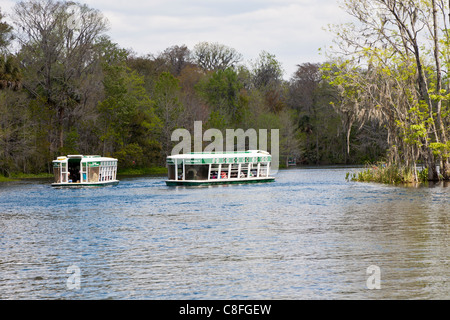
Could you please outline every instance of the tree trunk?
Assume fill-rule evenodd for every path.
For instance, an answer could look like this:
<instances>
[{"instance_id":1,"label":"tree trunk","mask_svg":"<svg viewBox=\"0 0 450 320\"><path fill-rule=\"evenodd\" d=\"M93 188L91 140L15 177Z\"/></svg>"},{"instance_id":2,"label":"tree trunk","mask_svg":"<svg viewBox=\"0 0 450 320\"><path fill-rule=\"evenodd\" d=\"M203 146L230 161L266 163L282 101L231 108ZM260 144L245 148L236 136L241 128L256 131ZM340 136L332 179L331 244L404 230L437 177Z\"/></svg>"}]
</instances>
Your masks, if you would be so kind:
<instances>
[{"instance_id":1,"label":"tree trunk","mask_svg":"<svg viewBox=\"0 0 450 320\"><path fill-rule=\"evenodd\" d=\"M351 132L353 124L354 121L349 119L348 121L348 125L346 129L346 162L345 162L347 165L350 157L350 140Z\"/></svg>"},{"instance_id":2,"label":"tree trunk","mask_svg":"<svg viewBox=\"0 0 450 320\"><path fill-rule=\"evenodd\" d=\"M58 111L58 127L59 133L58 131L59 141L59 149L61 150L64 146L64 127L63 123L64 115L64 108L62 107L60 107Z\"/></svg>"},{"instance_id":3,"label":"tree trunk","mask_svg":"<svg viewBox=\"0 0 450 320\"><path fill-rule=\"evenodd\" d=\"M431 181L438 181L439 179L438 171L437 170L437 166L431 149L428 147L426 152L428 153L427 156L427 160L428 176L428 180Z\"/></svg>"},{"instance_id":4,"label":"tree trunk","mask_svg":"<svg viewBox=\"0 0 450 320\"><path fill-rule=\"evenodd\" d=\"M450 165L448 159L447 157L447 159L443 159L441 163L440 169L440 173L442 176L444 181L445 180L450 180Z\"/></svg>"},{"instance_id":5,"label":"tree trunk","mask_svg":"<svg viewBox=\"0 0 450 320\"><path fill-rule=\"evenodd\" d=\"M434 55L436 67L436 94L439 95L441 94L442 84L442 76L440 59L439 54L438 24L437 21L437 12L436 1L432 0L433 25ZM444 126L442 119L442 104L440 99L438 99L436 107L436 118L440 141L441 143L446 144L447 140L446 134ZM440 155L440 172L444 180L449 180L450 176L447 169L448 163L448 159Z\"/></svg>"}]
</instances>

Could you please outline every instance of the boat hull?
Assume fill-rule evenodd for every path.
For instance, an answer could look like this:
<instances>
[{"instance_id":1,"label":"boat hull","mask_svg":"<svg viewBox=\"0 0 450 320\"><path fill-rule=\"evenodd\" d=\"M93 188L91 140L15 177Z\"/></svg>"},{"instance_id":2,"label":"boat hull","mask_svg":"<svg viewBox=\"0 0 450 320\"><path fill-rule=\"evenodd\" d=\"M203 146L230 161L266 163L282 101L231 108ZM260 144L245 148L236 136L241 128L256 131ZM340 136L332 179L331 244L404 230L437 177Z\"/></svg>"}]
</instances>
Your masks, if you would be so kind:
<instances>
[{"instance_id":1,"label":"boat hull","mask_svg":"<svg viewBox=\"0 0 450 320\"><path fill-rule=\"evenodd\" d=\"M238 184L260 183L275 182L275 177L264 177L266 178L243 179L229 179L207 180L165 180L167 186L210 186L215 185Z\"/></svg>"},{"instance_id":2,"label":"boat hull","mask_svg":"<svg viewBox=\"0 0 450 320\"><path fill-rule=\"evenodd\" d=\"M74 188L93 187L113 186L114 186L118 184L120 182L117 180L113 181L102 182L88 183L54 183L50 186L55 187Z\"/></svg>"}]
</instances>

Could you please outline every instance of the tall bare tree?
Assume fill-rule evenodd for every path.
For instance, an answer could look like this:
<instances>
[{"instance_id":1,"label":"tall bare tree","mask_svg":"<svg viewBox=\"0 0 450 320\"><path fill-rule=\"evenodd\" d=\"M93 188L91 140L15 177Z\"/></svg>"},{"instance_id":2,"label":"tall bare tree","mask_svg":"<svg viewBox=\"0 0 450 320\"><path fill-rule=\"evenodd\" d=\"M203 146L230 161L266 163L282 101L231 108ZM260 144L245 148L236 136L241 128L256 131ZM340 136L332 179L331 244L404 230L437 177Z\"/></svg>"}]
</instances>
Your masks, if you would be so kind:
<instances>
[{"instance_id":1,"label":"tall bare tree","mask_svg":"<svg viewBox=\"0 0 450 320\"><path fill-rule=\"evenodd\" d=\"M438 7L443 12L445 7L441 0L438 6L436 1L388 0L345 0L344 4L347 12L357 19L357 23L338 27L336 33L340 51L362 67L370 71L377 70L380 79L389 86L378 86L378 97L385 97L390 99L382 99L381 110L385 110L384 114L392 114L400 130L392 131L408 136L407 140L414 141L413 145L420 147L423 159L427 166L429 180L438 180L436 154L443 159L448 152L440 152L448 147L440 99L442 82L440 56L442 55L439 45L442 33L448 32L438 27L443 18L438 19ZM409 98L401 101L403 107L399 108L397 101L402 95ZM430 60L434 62L434 75L431 66L426 63ZM403 94L399 95L397 85L402 85ZM442 171L445 180L449 178L444 167ZM432 39L432 46L428 46L426 39ZM364 95L371 91L361 91L357 95ZM413 152L407 152L403 154L417 154ZM374 83L383 84L379 81Z\"/></svg>"},{"instance_id":2,"label":"tall bare tree","mask_svg":"<svg viewBox=\"0 0 450 320\"><path fill-rule=\"evenodd\" d=\"M193 59L203 70L208 71L224 70L231 67L235 67L242 59L242 55L233 48L218 43L200 42L194 48L192 53Z\"/></svg>"},{"instance_id":3,"label":"tall bare tree","mask_svg":"<svg viewBox=\"0 0 450 320\"><path fill-rule=\"evenodd\" d=\"M20 55L24 72L26 76L25 87L35 98L43 103L42 107L51 109L56 113L54 123L58 133L51 143L54 150L61 149L64 145L64 127L71 125L73 114L88 98L91 89L95 88L89 83L93 76L98 73L98 60L99 53L96 46L101 36L107 29L107 22L100 12L83 5L71 2L66 2L51 0L31 0L17 3L14 9L13 19L16 26L17 38L21 46Z\"/></svg>"}]
</instances>

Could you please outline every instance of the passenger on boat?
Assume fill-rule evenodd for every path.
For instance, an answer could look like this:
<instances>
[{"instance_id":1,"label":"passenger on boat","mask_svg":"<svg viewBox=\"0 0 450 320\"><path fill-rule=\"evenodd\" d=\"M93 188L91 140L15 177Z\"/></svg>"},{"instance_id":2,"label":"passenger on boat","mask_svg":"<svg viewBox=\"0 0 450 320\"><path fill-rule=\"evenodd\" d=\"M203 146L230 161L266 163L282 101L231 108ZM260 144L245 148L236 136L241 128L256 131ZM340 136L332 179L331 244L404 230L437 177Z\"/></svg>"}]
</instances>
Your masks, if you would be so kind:
<instances>
[{"instance_id":1,"label":"passenger on boat","mask_svg":"<svg viewBox=\"0 0 450 320\"><path fill-rule=\"evenodd\" d=\"M221 172L221 179L227 179L227 175L226 172Z\"/></svg>"},{"instance_id":2,"label":"passenger on boat","mask_svg":"<svg viewBox=\"0 0 450 320\"><path fill-rule=\"evenodd\" d=\"M76 169L72 174L72 178L73 182L75 182L79 183L80 177L79 169Z\"/></svg>"}]
</instances>

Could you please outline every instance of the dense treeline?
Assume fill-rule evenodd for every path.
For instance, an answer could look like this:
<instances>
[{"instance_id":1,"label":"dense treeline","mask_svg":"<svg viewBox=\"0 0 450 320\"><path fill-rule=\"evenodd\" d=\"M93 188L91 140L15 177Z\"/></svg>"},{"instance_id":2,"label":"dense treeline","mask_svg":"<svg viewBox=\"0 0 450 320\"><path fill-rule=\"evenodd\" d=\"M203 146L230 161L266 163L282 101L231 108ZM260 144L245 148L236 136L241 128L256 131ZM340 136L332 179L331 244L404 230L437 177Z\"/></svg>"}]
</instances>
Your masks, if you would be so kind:
<instances>
[{"instance_id":1,"label":"dense treeline","mask_svg":"<svg viewBox=\"0 0 450 320\"><path fill-rule=\"evenodd\" d=\"M0 16L0 144L0 175L9 176L18 172L29 173L51 172L51 160L60 154L99 154L118 157L121 168L162 166L175 143L171 141L171 133L178 128L185 128L193 132L194 121L203 121L203 131L209 128L280 129L281 165L293 159L299 164L337 164L384 160L392 162L409 161L408 165L423 161L430 166L438 160L447 161L445 136L448 122L448 100L442 91L448 78L441 76L441 86L434 87L436 94L426 94L421 85L435 83L436 74L430 65L422 65L424 78L418 81L410 42L405 45L404 61L400 52L376 50L379 44L353 52L352 59L330 58L332 62L323 64L301 63L289 80L285 80L281 64L273 54L263 51L253 61L244 61L240 52L223 44L202 42L189 49L186 45L174 45L161 52L140 56L113 43L107 35L108 23L102 13L85 5L53 0L32 0L17 3L10 15L12 26ZM350 30L336 34L344 48L350 49L352 44L346 37ZM434 128L428 118L438 119L436 136L429 136ZM401 3L414 6L411 1L380 1L375 2ZM403 110L403 118L396 117L397 108ZM365 64L357 62L365 52ZM424 125L423 133L413 125ZM439 101L439 116L434 116ZM422 101L430 101L426 107Z\"/></svg>"}]
</instances>

